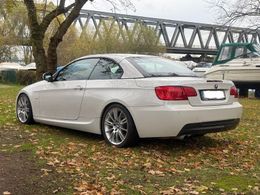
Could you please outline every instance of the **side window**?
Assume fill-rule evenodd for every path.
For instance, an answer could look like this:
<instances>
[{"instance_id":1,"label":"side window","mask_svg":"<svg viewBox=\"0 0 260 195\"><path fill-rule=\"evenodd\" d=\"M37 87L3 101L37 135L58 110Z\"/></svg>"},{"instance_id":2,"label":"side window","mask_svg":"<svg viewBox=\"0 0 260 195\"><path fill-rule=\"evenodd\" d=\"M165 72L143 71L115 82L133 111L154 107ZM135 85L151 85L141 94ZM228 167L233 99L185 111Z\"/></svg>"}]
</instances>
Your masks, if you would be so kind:
<instances>
[{"instance_id":1,"label":"side window","mask_svg":"<svg viewBox=\"0 0 260 195\"><path fill-rule=\"evenodd\" d=\"M244 47L236 47L235 52L235 57L242 56L244 53Z\"/></svg>"},{"instance_id":2,"label":"side window","mask_svg":"<svg viewBox=\"0 0 260 195\"><path fill-rule=\"evenodd\" d=\"M225 47L223 47L219 56L219 61L229 60L231 58L232 48L233 47L227 46Z\"/></svg>"},{"instance_id":3,"label":"side window","mask_svg":"<svg viewBox=\"0 0 260 195\"><path fill-rule=\"evenodd\" d=\"M123 70L122 69L118 64L111 60L107 59L101 59L96 66L92 73L90 77L90 80L94 80L111 79L117 79L121 78L122 74L123 74Z\"/></svg>"},{"instance_id":4,"label":"side window","mask_svg":"<svg viewBox=\"0 0 260 195\"><path fill-rule=\"evenodd\" d=\"M84 59L72 63L61 70L56 78L57 81L62 81L79 80L87 80L89 77L94 67L97 63L99 59Z\"/></svg>"},{"instance_id":5,"label":"side window","mask_svg":"<svg viewBox=\"0 0 260 195\"><path fill-rule=\"evenodd\" d=\"M247 58L251 56L250 55L252 52L248 49L245 47L237 47L235 51L235 57Z\"/></svg>"}]
</instances>

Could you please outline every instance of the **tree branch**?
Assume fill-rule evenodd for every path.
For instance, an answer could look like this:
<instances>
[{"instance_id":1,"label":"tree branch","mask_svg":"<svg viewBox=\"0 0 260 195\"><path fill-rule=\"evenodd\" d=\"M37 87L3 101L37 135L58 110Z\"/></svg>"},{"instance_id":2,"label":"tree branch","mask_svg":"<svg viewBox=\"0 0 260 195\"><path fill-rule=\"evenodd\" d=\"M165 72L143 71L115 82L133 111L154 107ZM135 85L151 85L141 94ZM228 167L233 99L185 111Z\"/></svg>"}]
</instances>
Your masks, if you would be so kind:
<instances>
[{"instance_id":1,"label":"tree branch","mask_svg":"<svg viewBox=\"0 0 260 195\"><path fill-rule=\"evenodd\" d=\"M55 17L59 16L59 15L67 13L68 11L74 7L76 3L73 3L66 7L64 7L65 1L66 0L61 0L60 5L55 9L49 13L44 17L42 22L41 22L40 26L43 31L46 31L48 27Z\"/></svg>"},{"instance_id":2,"label":"tree branch","mask_svg":"<svg viewBox=\"0 0 260 195\"><path fill-rule=\"evenodd\" d=\"M24 5L25 3L28 12L28 16L29 24L31 27L38 26L39 26L39 24L37 20L37 14L35 5L33 0L24 0Z\"/></svg>"},{"instance_id":3,"label":"tree branch","mask_svg":"<svg viewBox=\"0 0 260 195\"><path fill-rule=\"evenodd\" d=\"M61 0L60 3L59 7L60 6L62 8L64 8L65 4L65 0Z\"/></svg>"},{"instance_id":4,"label":"tree branch","mask_svg":"<svg viewBox=\"0 0 260 195\"><path fill-rule=\"evenodd\" d=\"M56 68L57 67L52 67L57 61L57 55L56 50L59 44L62 40L63 36L64 36L71 25L79 15L81 9L88 0L77 0L75 3L75 5L69 14L66 18L60 25L58 29L54 35L50 39L50 41L47 53L48 57L48 65L52 65L47 69L51 72L55 72Z\"/></svg>"},{"instance_id":5,"label":"tree branch","mask_svg":"<svg viewBox=\"0 0 260 195\"><path fill-rule=\"evenodd\" d=\"M259 24L260 10L260 0L237 0L233 1L217 0L213 3L213 0L212 0L212 4L214 4L215 9L217 7L219 15L219 20L220 20L222 24L229 25L233 24L240 21L242 24L247 25L251 25L248 23L252 23Z\"/></svg>"}]
</instances>

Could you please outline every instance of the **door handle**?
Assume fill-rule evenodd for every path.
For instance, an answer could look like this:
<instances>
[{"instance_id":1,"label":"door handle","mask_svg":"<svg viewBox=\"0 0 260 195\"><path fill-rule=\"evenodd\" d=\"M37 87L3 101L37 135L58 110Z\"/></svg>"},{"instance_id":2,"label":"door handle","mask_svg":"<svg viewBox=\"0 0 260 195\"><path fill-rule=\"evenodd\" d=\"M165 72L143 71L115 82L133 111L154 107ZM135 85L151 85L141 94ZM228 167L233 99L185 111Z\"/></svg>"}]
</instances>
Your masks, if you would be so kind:
<instances>
[{"instance_id":1,"label":"door handle","mask_svg":"<svg viewBox=\"0 0 260 195\"><path fill-rule=\"evenodd\" d=\"M81 90L79 91L83 90L83 87L79 85L75 87L74 90Z\"/></svg>"}]
</instances>

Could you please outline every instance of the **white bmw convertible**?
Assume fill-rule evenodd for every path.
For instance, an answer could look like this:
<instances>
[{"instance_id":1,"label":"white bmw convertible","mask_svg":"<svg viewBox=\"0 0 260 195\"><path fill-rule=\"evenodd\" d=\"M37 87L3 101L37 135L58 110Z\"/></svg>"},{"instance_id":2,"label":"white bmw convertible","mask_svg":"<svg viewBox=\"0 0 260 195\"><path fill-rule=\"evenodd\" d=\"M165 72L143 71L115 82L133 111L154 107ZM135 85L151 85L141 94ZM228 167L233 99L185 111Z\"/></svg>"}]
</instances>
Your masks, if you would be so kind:
<instances>
[{"instance_id":1,"label":"white bmw convertible","mask_svg":"<svg viewBox=\"0 0 260 195\"><path fill-rule=\"evenodd\" d=\"M233 129L238 125L242 112L242 107L239 103L237 90L231 81L213 80L197 77L193 72L177 62L155 56L122 54L105 54L88 56L77 59L66 66L53 75L49 73L43 74L43 80L22 89L17 96L16 106L17 118L21 123L28 124L36 122L103 135L107 142L118 147L124 147L134 144L139 138L156 137L172 137L190 135L200 135Z\"/></svg>"}]
</instances>

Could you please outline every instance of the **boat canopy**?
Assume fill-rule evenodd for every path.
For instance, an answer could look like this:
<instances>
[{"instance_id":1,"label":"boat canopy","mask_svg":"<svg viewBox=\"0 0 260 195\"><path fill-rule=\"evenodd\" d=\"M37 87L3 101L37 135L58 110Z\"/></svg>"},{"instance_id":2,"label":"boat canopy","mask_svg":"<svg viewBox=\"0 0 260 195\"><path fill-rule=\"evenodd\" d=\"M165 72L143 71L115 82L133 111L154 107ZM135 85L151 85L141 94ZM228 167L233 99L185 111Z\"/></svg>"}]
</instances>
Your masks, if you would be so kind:
<instances>
[{"instance_id":1,"label":"boat canopy","mask_svg":"<svg viewBox=\"0 0 260 195\"><path fill-rule=\"evenodd\" d=\"M258 45L254 43L225 43L227 44L222 44L219 49L216 57L213 63L213 65L223 64L227 62L236 58L245 58L260 57L260 45Z\"/></svg>"}]
</instances>

